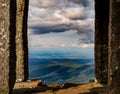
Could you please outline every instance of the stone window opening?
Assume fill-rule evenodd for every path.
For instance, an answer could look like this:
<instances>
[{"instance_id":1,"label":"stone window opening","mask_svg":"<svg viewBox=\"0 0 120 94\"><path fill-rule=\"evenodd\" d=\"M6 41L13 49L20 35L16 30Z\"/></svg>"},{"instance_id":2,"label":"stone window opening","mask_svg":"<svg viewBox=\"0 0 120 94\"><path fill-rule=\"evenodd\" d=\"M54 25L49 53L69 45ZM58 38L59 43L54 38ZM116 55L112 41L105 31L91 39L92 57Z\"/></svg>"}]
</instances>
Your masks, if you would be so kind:
<instances>
[{"instance_id":1,"label":"stone window opening","mask_svg":"<svg viewBox=\"0 0 120 94\"><path fill-rule=\"evenodd\" d=\"M15 80L22 81L26 81L28 78L28 51L27 28L28 8L28 4L29 6L28 0L11 0L7 1L1 0L0 3L0 31L0 58L1 56L0 62L1 66L0 67L0 93L3 94L7 94L12 92L13 91L13 87L15 83ZM119 48L120 41L119 36L119 32L120 18L119 20L120 14L120 1L118 0L106 0L102 1L98 0L95 0L95 75L96 81L106 83L104 82L108 82L109 92L109 94L119 94L120 90L119 79L119 73L120 75L119 69L118 71L120 65L119 62L120 61L119 54Z\"/></svg>"},{"instance_id":2,"label":"stone window opening","mask_svg":"<svg viewBox=\"0 0 120 94\"><path fill-rule=\"evenodd\" d=\"M88 0L74 1L68 1L66 0L62 1L56 0L48 2L49 0L42 1L35 0L37 1L29 1L29 6L28 27L28 32L29 62L30 66L29 71L29 78L32 79L41 79L39 78L44 79L48 78L45 82L50 79L54 79L58 75L60 82L55 80L51 80L53 84L54 83L62 83L66 81L66 83L75 83L80 84L80 80L81 78L81 83L86 83L94 79L94 63L93 65L94 59L94 8L94 1L92 0L86 1ZM83 74L80 70L79 72L79 76L78 78L78 74L70 76L75 69L70 72L72 73L67 73L67 71L71 71L66 69L67 68L63 68L64 72L66 76L62 75L59 69L62 71L60 67L61 67L61 63L60 62L68 64L66 65L68 66L62 65L62 67L66 67L73 68L69 66L73 64L75 66L80 63L80 64L85 66L82 67L87 67L87 66L90 68L86 68L83 70L87 73ZM47 71L46 67L49 65L50 66L50 64L54 65L50 67L52 68L58 67L57 68L53 70L58 72L54 73L51 78L51 75L49 78L49 76L45 78L44 76L52 73L52 69L49 68L50 72L47 74L43 71ZM36 63L39 67L38 69L38 66L36 71L34 66L34 69L32 63ZM90 66L86 64L86 66L82 62L86 63L84 61L91 62ZM41 69L41 65L42 67L46 66L44 69ZM47 61L47 58L43 58L47 56L49 61ZM50 62L52 63L47 64L45 63ZM42 61L44 64L44 66L42 65ZM77 70L80 67L76 67ZM36 57L40 57L38 58L35 60ZM63 59L63 55L64 57L66 59ZM54 58L53 60L49 58ZM75 80L70 80L70 79L74 79ZM80 50L84 50L84 52L82 51ZM85 16L88 15L89 13L89 16ZM50 55L45 55L48 54ZM53 55L54 57L51 56ZM81 64L80 62L81 59ZM39 62L40 64L37 63ZM30 71L33 70L35 71ZM69 78L66 77L68 76ZM64 79L66 78L67 80Z\"/></svg>"}]
</instances>

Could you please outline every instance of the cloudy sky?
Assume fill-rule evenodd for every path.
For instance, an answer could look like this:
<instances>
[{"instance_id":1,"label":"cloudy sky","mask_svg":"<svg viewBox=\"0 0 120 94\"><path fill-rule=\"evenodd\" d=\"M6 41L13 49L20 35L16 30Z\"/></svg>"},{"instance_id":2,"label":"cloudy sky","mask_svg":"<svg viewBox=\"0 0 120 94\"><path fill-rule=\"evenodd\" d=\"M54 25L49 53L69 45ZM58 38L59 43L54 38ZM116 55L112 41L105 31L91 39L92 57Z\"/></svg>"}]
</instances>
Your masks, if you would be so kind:
<instances>
[{"instance_id":1,"label":"cloudy sky","mask_svg":"<svg viewBox=\"0 0 120 94\"><path fill-rule=\"evenodd\" d=\"M59 48L93 48L94 46L94 0L30 0L28 23L28 35L29 49L33 49L31 50L38 48L42 49Z\"/></svg>"}]
</instances>

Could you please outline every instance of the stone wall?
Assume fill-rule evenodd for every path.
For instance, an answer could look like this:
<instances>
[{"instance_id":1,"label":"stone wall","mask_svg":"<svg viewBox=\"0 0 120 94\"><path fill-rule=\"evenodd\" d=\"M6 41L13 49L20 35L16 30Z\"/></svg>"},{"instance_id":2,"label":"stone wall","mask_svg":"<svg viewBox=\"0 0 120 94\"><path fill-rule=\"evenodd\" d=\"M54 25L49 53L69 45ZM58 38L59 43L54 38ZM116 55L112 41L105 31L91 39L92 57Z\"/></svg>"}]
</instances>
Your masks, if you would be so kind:
<instances>
[{"instance_id":1,"label":"stone wall","mask_svg":"<svg viewBox=\"0 0 120 94\"><path fill-rule=\"evenodd\" d=\"M17 79L15 80L20 81L24 81L28 79L28 51L27 47L28 49L27 44L27 23L28 7L28 0L17 0L16 4L17 6L16 21L16 29L17 27L16 32L16 54L17 58L16 63L16 75Z\"/></svg>"},{"instance_id":2,"label":"stone wall","mask_svg":"<svg viewBox=\"0 0 120 94\"><path fill-rule=\"evenodd\" d=\"M22 38L23 36L23 43L24 57L24 81L28 80L29 73L28 70L28 40L27 31L27 27L28 23L27 25L28 15L28 10L29 4L29 0L24 0L24 9L23 22L23 28L22 29L23 33Z\"/></svg>"},{"instance_id":3,"label":"stone wall","mask_svg":"<svg viewBox=\"0 0 120 94\"><path fill-rule=\"evenodd\" d=\"M15 43L16 29L16 0L0 0L0 94L8 94L12 92L13 86L15 82L16 74L15 75L16 59L16 53L15 51L16 47Z\"/></svg>"},{"instance_id":4,"label":"stone wall","mask_svg":"<svg viewBox=\"0 0 120 94\"><path fill-rule=\"evenodd\" d=\"M103 83L107 83L108 75L108 70L107 72L108 68L108 33L109 17L109 0L95 0L95 77L97 82Z\"/></svg>"},{"instance_id":5,"label":"stone wall","mask_svg":"<svg viewBox=\"0 0 120 94\"><path fill-rule=\"evenodd\" d=\"M28 6L28 0L0 0L0 94L8 94L12 92L13 87L16 80L19 81L24 81L28 79L28 55L27 38L27 24Z\"/></svg>"},{"instance_id":6,"label":"stone wall","mask_svg":"<svg viewBox=\"0 0 120 94\"><path fill-rule=\"evenodd\" d=\"M22 36L23 32L22 34L23 22L24 8L24 4L23 0L17 0L16 4L17 6L16 21L16 57L17 55L16 64L16 71L17 81L23 81L24 79L24 55L23 44L23 40Z\"/></svg>"},{"instance_id":7,"label":"stone wall","mask_svg":"<svg viewBox=\"0 0 120 94\"><path fill-rule=\"evenodd\" d=\"M109 78L108 83L109 81L109 94L120 94L120 0L111 0L110 5L110 17L109 32L109 53L108 51L109 55Z\"/></svg>"}]
</instances>

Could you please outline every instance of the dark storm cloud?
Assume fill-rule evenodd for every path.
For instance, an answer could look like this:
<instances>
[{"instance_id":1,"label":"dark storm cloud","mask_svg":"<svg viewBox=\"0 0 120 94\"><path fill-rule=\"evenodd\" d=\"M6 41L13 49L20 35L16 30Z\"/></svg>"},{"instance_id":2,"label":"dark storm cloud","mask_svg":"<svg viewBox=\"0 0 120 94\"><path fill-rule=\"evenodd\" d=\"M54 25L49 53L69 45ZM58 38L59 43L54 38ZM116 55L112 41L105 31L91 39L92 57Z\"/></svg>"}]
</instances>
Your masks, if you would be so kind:
<instances>
[{"instance_id":1,"label":"dark storm cloud","mask_svg":"<svg viewBox=\"0 0 120 94\"><path fill-rule=\"evenodd\" d=\"M31 29L33 30L32 34L36 35L40 34L53 33L58 33L66 31L67 29L62 28L58 29L53 28L55 29L45 28L39 28L35 29Z\"/></svg>"},{"instance_id":2,"label":"dark storm cloud","mask_svg":"<svg viewBox=\"0 0 120 94\"><path fill-rule=\"evenodd\" d=\"M80 36L79 40L78 40L80 44L83 43L89 44L90 43L94 43L94 37L93 39L94 33L94 31L90 28L88 27L90 26L85 27L81 26L81 27L74 24L64 25L63 23L63 25L49 26L35 26L31 27L32 31L32 34L35 35L44 34L53 32L51 33L58 33L67 31L72 30L76 30L78 35Z\"/></svg>"},{"instance_id":3,"label":"dark storm cloud","mask_svg":"<svg viewBox=\"0 0 120 94\"><path fill-rule=\"evenodd\" d=\"M93 30L89 30L89 32L84 33L86 32L84 32L80 34L80 37L78 41L79 41L79 44L86 43L84 44L89 44L94 43L94 36L93 38L94 34Z\"/></svg>"},{"instance_id":4,"label":"dark storm cloud","mask_svg":"<svg viewBox=\"0 0 120 94\"><path fill-rule=\"evenodd\" d=\"M64 25L55 25L53 26L36 26L28 27L33 30L32 33L33 34L37 35L38 34L44 34L53 32L57 33L64 32L70 29L68 27L70 26Z\"/></svg>"},{"instance_id":5,"label":"dark storm cloud","mask_svg":"<svg viewBox=\"0 0 120 94\"><path fill-rule=\"evenodd\" d=\"M88 30L82 29L80 30L81 29L77 30L78 32L76 33L78 33L80 38L78 39L80 40L78 40L80 44L84 43L87 44L94 43L94 37L93 39L94 34L93 30ZM50 32L56 33L65 32L67 29L68 31L71 30L71 29L62 28L58 29L53 28L55 29L45 28L38 28L36 29L32 29L32 34L36 35L43 34L52 33ZM73 28L72 27L72 29L73 29ZM74 28L74 30L75 30L75 29Z\"/></svg>"},{"instance_id":6,"label":"dark storm cloud","mask_svg":"<svg viewBox=\"0 0 120 94\"><path fill-rule=\"evenodd\" d=\"M94 35L94 28L93 24L94 20L94 13L92 9L93 9L93 0L37 0L35 1L31 0L30 5L31 7L29 11L29 29L33 30L31 34L36 35L49 33L53 32L54 33L58 33L67 31L72 30L76 30L78 35L80 36L79 41L79 43L93 43L94 41L93 37Z\"/></svg>"}]
</instances>

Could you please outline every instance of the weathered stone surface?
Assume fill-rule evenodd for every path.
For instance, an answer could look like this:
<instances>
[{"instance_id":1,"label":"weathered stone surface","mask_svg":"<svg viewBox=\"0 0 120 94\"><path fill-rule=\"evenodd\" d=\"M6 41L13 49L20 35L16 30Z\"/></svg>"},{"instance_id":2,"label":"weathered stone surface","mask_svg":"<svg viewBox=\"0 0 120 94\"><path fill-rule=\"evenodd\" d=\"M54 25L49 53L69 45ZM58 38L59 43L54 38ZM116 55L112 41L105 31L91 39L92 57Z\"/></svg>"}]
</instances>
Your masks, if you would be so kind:
<instances>
[{"instance_id":1,"label":"weathered stone surface","mask_svg":"<svg viewBox=\"0 0 120 94\"><path fill-rule=\"evenodd\" d=\"M41 86L34 88L23 88L25 87L18 89L19 88L14 88L14 93L12 94L108 94L107 91L108 90L107 87L106 83L105 85L97 83L92 83L82 84L78 85L80 84L70 84L68 83L63 86L62 87L56 84L46 85Z\"/></svg>"},{"instance_id":2,"label":"weathered stone surface","mask_svg":"<svg viewBox=\"0 0 120 94\"><path fill-rule=\"evenodd\" d=\"M35 81L23 82L19 82L15 84L14 88L35 88L42 85L42 80L33 80Z\"/></svg>"},{"instance_id":3,"label":"weathered stone surface","mask_svg":"<svg viewBox=\"0 0 120 94\"><path fill-rule=\"evenodd\" d=\"M25 3L21 0L17 0L17 7L16 22L16 53L17 57L16 64L16 74L17 80L22 80L20 81L24 80L24 58L23 43L22 33L23 23L23 18L24 4L22 3Z\"/></svg>"},{"instance_id":4,"label":"weathered stone surface","mask_svg":"<svg viewBox=\"0 0 120 94\"><path fill-rule=\"evenodd\" d=\"M107 72L108 68L108 32L109 16L109 0L95 0L95 77L98 82L105 83L106 83L108 78L107 74L108 76L108 70Z\"/></svg>"},{"instance_id":5,"label":"weathered stone surface","mask_svg":"<svg viewBox=\"0 0 120 94\"><path fill-rule=\"evenodd\" d=\"M28 21L27 23L28 17L28 12L29 0L24 0L24 6L25 4L24 9L23 22L23 42L24 56L24 69L25 71L24 72L25 76L24 74L25 78L24 80L26 80L24 81L28 80L29 73L28 72L28 40L27 31L27 27L28 23L27 25Z\"/></svg>"},{"instance_id":6,"label":"weathered stone surface","mask_svg":"<svg viewBox=\"0 0 120 94\"><path fill-rule=\"evenodd\" d=\"M16 53L17 57L16 66L16 73L17 81L24 81L28 79L28 69L27 54L28 56L27 51L27 11L29 10L25 8L29 6L25 5L27 6L24 5L29 2L27 1L29 0L17 0L17 13L16 18L17 16L16 21L16 29L17 27L16 32Z\"/></svg>"},{"instance_id":7,"label":"weathered stone surface","mask_svg":"<svg viewBox=\"0 0 120 94\"><path fill-rule=\"evenodd\" d=\"M110 0L110 18L109 33L109 94L120 94L120 0Z\"/></svg>"},{"instance_id":8,"label":"weathered stone surface","mask_svg":"<svg viewBox=\"0 0 120 94\"><path fill-rule=\"evenodd\" d=\"M27 44L27 22L28 4L28 0L8 0L1 0L0 3L0 59L1 57L0 62L0 94L7 94L10 92L11 94L15 81L16 77L18 78L16 79L23 81L23 80L27 80L28 76L28 68L27 57L28 53ZM26 5L25 7L23 6Z\"/></svg>"},{"instance_id":9,"label":"weathered stone surface","mask_svg":"<svg viewBox=\"0 0 120 94\"><path fill-rule=\"evenodd\" d=\"M15 49L15 33L16 29L15 25L16 19L16 0L0 0L0 94L7 94L12 93L12 91L15 81L15 64L16 60Z\"/></svg>"}]
</instances>

